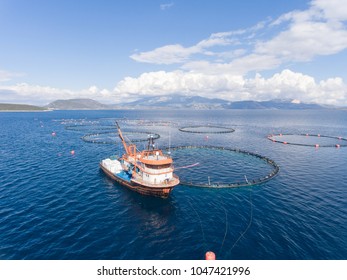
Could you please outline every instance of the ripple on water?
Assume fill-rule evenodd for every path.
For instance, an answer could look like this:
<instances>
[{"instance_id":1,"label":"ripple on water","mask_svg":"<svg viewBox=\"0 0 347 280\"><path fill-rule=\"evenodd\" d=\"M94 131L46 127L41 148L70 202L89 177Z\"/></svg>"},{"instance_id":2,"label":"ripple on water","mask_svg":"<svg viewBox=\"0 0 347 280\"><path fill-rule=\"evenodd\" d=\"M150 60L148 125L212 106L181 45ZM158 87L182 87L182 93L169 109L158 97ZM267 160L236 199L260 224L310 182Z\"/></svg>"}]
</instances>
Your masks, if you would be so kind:
<instances>
[{"instance_id":1,"label":"ripple on water","mask_svg":"<svg viewBox=\"0 0 347 280\"><path fill-rule=\"evenodd\" d=\"M346 181L347 149L301 147L273 143L265 138L268 134L282 133L284 128L291 133L317 133L347 137L347 112L327 112L247 111L232 110L228 111L191 112L159 111L155 115L146 111L65 112L0 114L0 130L4 133L0 140L0 201L0 259L202 259L206 250L214 250L218 259L346 259L347 255L347 188ZM100 159L122 152L118 145L95 145L83 142L77 132L65 130L65 124L51 120L62 119L77 120L89 123L101 118L124 118L128 119L127 125L129 129L140 128L140 120L165 121L175 122L175 126L151 126L150 130L161 135L157 142L160 147L167 146L170 130L171 144L180 145L218 145L242 149L258 153L274 160L280 165L281 170L277 177L262 185L237 189L196 189L178 186L167 200L144 197L121 187L107 178L97 167ZM266 166L252 158L210 151L200 154L196 150L174 152L176 168L199 162L198 168L181 169L181 175L200 181L206 181L208 176L212 179L229 179L242 180L267 173ZM216 125L235 128L235 132L221 136L216 134L200 135L179 132L178 127L204 124ZM52 138L51 132L56 131L56 136ZM71 149L75 151L75 155L70 154Z\"/></svg>"}]
</instances>

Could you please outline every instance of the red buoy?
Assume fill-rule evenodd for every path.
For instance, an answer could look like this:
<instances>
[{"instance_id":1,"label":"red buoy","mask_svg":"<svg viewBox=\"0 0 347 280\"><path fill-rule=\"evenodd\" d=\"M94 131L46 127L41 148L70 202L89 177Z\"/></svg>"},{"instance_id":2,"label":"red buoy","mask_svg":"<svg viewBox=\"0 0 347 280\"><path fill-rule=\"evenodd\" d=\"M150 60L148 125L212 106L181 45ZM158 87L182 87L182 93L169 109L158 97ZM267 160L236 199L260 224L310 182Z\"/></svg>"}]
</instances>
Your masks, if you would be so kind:
<instances>
[{"instance_id":1,"label":"red buoy","mask_svg":"<svg viewBox=\"0 0 347 280\"><path fill-rule=\"evenodd\" d=\"M338 144L336 144L336 148L340 148L340 145Z\"/></svg>"},{"instance_id":2,"label":"red buoy","mask_svg":"<svg viewBox=\"0 0 347 280\"><path fill-rule=\"evenodd\" d=\"M284 144L289 144L286 142L286 141L282 143Z\"/></svg>"},{"instance_id":3,"label":"red buoy","mask_svg":"<svg viewBox=\"0 0 347 280\"><path fill-rule=\"evenodd\" d=\"M209 251L205 253L205 260L216 260L216 256L214 252L210 251Z\"/></svg>"},{"instance_id":4,"label":"red buoy","mask_svg":"<svg viewBox=\"0 0 347 280\"><path fill-rule=\"evenodd\" d=\"M56 133L54 132L51 133L52 136L56 136Z\"/></svg>"},{"instance_id":5,"label":"red buoy","mask_svg":"<svg viewBox=\"0 0 347 280\"><path fill-rule=\"evenodd\" d=\"M72 149L70 152L71 155L74 155L75 153L74 149L73 151Z\"/></svg>"},{"instance_id":6,"label":"red buoy","mask_svg":"<svg viewBox=\"0 0 347 280\"><path fill-rule=\"evenodd\" d=\"M315 147L318 148L319 146L319 144L315 144Z\"/></svg>"},{"instance_id":7,"label":"red buoy","mask_svg":"<svg viewBox=\"0 0 347 280\"><path fill-rule=\"evenodd\" d=\"M279 136L282 136L282 133L280 133Z\"/></svg>"},{"instance_id":8,"label":"red buoy","mask_svg":"<svg viewBox=\"0 0 347 280\"><path fill-rule=\"evenodd\" d=\"M320 134L316 135L319 137L320 137Z\"/></svg>"}]
</instances>

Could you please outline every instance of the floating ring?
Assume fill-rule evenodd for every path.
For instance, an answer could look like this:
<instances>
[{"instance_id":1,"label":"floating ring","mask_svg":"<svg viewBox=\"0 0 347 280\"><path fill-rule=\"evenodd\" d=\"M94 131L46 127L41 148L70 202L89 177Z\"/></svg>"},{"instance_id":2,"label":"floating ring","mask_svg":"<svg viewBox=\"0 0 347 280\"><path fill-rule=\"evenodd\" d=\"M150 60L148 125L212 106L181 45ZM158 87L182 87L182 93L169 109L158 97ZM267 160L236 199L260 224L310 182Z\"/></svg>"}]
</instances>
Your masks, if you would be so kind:
<instances>
[{"instance_id":1,"label":"floating ring","mask_svg":"<svg viewBox=\"0 0 347 280\"><path fill-rule=\"evenodd\" d=\"M335 147L337 148L342 147L346 147L347 145L347 139L342 137L329 136L325 135L317 134L284 134L280 133L282 134L275 134L267 136L267 140L268 139L273 142L285 144L289 145L306 146L319 148L317 147ZM274 139L274 137L282 137L285 136L301 136L310 137L323 138L327 138L331 139L338 140L339 143L333 144L320 144L318 143L314 144L298 143L285 141Z\"/></svg>"},{"instance_id":2,"label":"floating ring","mask_svg":"<svg viewBox=\"0 0 347 280\"><path fill-rule=\"evenodd\" d=\"M87 124L84 124L80 125L69 125L65 126L66 131L67 130L76 131L103 131L116 130L116 126L114 125L101 125Z\"/></svg>"},{"instance_id":3,"label":"floating ring","mask_svg":"<svg viewBox=\"0 0 347 280\"><path fill-rule=\"evenodd\" d=\"M116 140L102 139L92 139L92 137L105 136L112 134L116 135L115 136L115 139L118 139L118 133L116 132L100 132L102 133L97 133L87 134L81 137L82 140L89 143L104 144L113 144L117 142ZM147 141L149 137L151 137L155 140L160 138L160 135L156 133L148 132L142 132L136 131L132 132L128 131L129 132L123 132L123 136L124 136L128 138L130 137L126 135L140 134L141 135L147 135L147 137L146 138L134 139L130 139L131 142L143 142Z\"/></svg>"},{"instance_id":4,"label":"floating ring","mask_svg":"<svg viewBox=\"0 0 347 280\"><path fill-rule=\"evenodd\" d=\"M237 149L215 146L206 146L180 146L165 148L165 150L193 149L205 149L220 150L224 150L232 152L245 154L248 155L253 156L262 160L273 167L271 172L265 176L245 182L241 182L219 183L212 183L204 184L188 182L181 180L181 184L191 187L215 188L232 188L250 186L258 185L267 182L273 178L277 175L280 169L278 165L272 160L266 157L259 154L239 149Z\"/></svg>"},{"instance_id":5,"label":"floating ring","mask_svg":"<svg viewBox=\"0 0 347 280\"><path fill-rule=\"evenodd\" d=\"M231 133L235 131L234 129L226 127L220 126L212 126L208 125L206 126L200 125L196 125L198 126L188 126L179 128L179 131L188 133L192 133L209 134L218 134ZM197 130L190 130L193 128L211 128L222 129L219 131L215 131Z\"/></svg>"}]
</instances>

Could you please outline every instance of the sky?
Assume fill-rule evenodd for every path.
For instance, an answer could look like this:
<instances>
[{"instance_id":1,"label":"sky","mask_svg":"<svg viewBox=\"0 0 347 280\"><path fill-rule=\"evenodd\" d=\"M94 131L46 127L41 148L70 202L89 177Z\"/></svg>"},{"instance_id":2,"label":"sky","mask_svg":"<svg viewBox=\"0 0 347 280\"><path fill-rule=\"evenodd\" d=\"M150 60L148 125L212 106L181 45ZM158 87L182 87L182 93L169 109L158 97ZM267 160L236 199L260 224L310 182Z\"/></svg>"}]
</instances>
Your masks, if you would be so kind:
<instances>
[{"instance_id":1,"label":"sky","mask_svg":"<svg viewBox=\"0 0 347 280\"><path fill-rule=\"evenodd\" d=\"M68 0L0 0L0 102L45 105L57 99L90 98L108 104L132 101L148 96L158 96L178 94L211 98L220 98L232 101L249 100L291 99L302 102L347 106L347 0L280 0L244 1L220 0L207 1L185 0L172 1L140 0Z\"/></svg>"}]
</instances>

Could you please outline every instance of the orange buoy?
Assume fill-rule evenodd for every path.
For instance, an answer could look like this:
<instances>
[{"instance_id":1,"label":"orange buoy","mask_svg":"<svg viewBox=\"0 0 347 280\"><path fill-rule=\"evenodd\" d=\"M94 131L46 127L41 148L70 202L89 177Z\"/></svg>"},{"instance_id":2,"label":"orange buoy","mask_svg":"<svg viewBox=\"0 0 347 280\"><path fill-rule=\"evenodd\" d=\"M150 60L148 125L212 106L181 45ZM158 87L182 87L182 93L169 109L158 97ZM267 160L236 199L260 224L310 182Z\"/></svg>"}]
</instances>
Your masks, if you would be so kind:
<instances>
[{"instance_id":1,"label":"orange buoy","mask_svg":"<svg viewBox=\"0 0 347 280\"><path fill-rule=\"evenodd\" d=\"M74 149L73 151L72 149L70 152L71 155L74 155L75 153Z\"/></svg>"},{"instance_id":2,"label":"orange buoy","mask_svg":"<svg viewBox=\"0 0 347 280\"><path fill-rule=\"evenodd\" d=\"M209 251L205 253L205 260L216 260L216 256L214 252L210 251Z\"/></svg>"}]
</instances>

